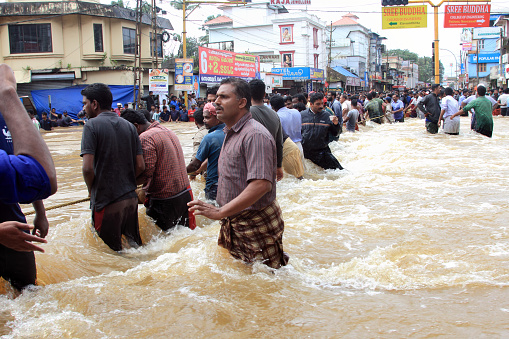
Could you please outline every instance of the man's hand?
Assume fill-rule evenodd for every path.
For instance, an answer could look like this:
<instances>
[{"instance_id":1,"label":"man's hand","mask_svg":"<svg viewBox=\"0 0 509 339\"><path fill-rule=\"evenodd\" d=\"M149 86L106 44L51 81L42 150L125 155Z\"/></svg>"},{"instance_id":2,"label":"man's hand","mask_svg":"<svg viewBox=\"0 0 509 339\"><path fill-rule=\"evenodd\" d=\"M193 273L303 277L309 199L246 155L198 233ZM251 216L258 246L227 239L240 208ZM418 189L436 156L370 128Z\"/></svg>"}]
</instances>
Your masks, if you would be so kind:
<instances>
[{"instance_id":1,"label":"man's hand","mask_svg":"<svg viewBox=\"0 0 509 339\"><path fill-rule=\"evenodd\" d=\"M36 251L45 252L42 248L35 245L31 243L32 241L42 243L46 243L47 241L34 235L29 234L24 232L30 230L34 228L33 226L14 221L9 221L0 223L0 243L3 245L16 251L25 252Z\"/></svg>"},{"instance_id":2,"label":"man's hand","mask_svg":"<svg viewBox=\"0 0 509 339\"><path fill-rule=\"evenodd\" d=\"M332 116L332 121L334 125L338 125L339 121L337 116Z\"/></svg>"},{"instance_id":3,"label":"man's hand","mask_svg":"<svg viewBox=\"0 0 509 339\"><path fill-rule=\"evenodd\" d=\"M34 227L32 233L32 235L38 236L40 238L45 238L48 233L49 225L49 223L45 214L37 213L36 214L34 220Z\"/></svg>"},{"instance_id":4,"label":"man's hand","mask_svg":"<svg viewBox=\"0 0 509 339\"><path fill-rule=\"evenodd\" d=\"M284 175L282 167L278 167L277 170L276 176L276 180L279 181L283 179Z\"/></svg>"},{"instance_id":5,"label":"man's hand","mask_svg":"<svg viewBox=\"0 0 509 339\"><path fill-rule=\"evenodd\" d=\"M217 220L219 220L226 217L222 215L221 208L219 208L213 205L209 204L206 203L200 200L193 200L187 204L189 207L189 211L194 213L196 215L202 215L210 219Z\"/></svg>"},{"instance_id":6,"label":"man's hand","mask_svg":"<svg viewBox=\"0 0 509 339\"><path fill-rule=\"evenodd\" d=\"M4 89L7 93L10 90L16 90L16 81L14 75L14 74L11 68L5 64L0 64L0 95L3 94Z\"/></svg>"}]
</instances>

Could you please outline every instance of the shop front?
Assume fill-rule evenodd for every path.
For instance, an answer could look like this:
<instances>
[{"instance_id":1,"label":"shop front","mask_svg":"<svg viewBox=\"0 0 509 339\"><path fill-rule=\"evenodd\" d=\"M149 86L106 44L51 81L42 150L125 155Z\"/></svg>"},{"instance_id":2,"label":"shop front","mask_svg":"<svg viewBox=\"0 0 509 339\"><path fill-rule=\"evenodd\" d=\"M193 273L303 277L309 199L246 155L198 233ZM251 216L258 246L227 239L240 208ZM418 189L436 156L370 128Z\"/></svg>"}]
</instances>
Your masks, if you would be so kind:
<instances>
[{"instance_id":1,"label":"shop front","mask_svg":"<svg viewBox=\"0 0 509 339\"><path fill-rule=\"evenodd\" d=\"M307 67L287 67L285 68L272 68L271 73L280 74L282 75L283 83L283 88L288 92L284 94L287 94L293 95L299 93L323 90L324 88L324 69L319 69Z\"/></svg>"}]
</instances>

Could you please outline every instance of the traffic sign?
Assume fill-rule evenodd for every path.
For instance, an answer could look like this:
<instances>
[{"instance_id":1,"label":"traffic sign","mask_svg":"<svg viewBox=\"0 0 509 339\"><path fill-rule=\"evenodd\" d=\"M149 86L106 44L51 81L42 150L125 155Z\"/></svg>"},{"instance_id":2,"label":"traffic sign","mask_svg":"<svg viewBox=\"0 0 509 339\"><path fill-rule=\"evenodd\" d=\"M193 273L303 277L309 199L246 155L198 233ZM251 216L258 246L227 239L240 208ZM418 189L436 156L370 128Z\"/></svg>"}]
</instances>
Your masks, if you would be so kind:
<instances>
[{"instance_id":1,"label":"traffic sign","mask_svg":"<svg viewBox=\"0 0 509 339\"><path fill-rule=\"evenodd\" d=\"M476 27L489 27L490 15L490 11L491 5L487 4L483 4L479 5L445 5L444 28L453 28Z\"/></svg>"},{"instance_id":2,"label":"traffic sign","mask_svg":"<svg viewBox=\"0 0 509 339\"><path fill-rule=\"evenodd\" d=\"M382 7L382 29L389 29L412 28L427 28L427 5L420 5L418 6L409 6L387 7Z\"/></svg>"}]
</instances>

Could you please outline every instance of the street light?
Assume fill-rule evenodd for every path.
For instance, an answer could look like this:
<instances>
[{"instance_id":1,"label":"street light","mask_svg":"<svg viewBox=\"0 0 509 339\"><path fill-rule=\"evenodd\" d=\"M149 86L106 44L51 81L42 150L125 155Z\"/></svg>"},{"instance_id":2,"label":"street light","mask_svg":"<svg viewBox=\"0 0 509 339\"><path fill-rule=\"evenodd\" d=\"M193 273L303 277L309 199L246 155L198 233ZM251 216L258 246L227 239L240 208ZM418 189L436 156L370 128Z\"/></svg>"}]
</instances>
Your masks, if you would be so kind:
<instances>
[{"instance_id":1,"label":"street light","mask_svg":"<svg viewBox=\"0 0 509 339\"><path fill-rule=\"evenodd\" d=\"M442 50L450 52L454 57L456 65L455 72L456 76L456 80L458 83L458 64L456 55L451 51L447 49L441 48L439 49Z\"/></svg>"}]
</instances>

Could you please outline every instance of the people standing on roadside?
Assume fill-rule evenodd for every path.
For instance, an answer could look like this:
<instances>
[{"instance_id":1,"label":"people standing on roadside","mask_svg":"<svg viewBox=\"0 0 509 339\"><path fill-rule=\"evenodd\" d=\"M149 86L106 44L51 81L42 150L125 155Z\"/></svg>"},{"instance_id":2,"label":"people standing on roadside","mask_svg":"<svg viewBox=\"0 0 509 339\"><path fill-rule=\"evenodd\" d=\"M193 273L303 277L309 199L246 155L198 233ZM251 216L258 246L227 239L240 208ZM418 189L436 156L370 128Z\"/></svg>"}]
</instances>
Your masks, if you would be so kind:
<instances>
[{"instance_id":1,"label":"people standing on roadside","mask_svg":"<svg viewBox=\"0 0 509 339\"><path fill-rule=\"evenodd\" d=\"M340 128L339 121L336 116L331 116L323 110L323 95L319 93L313 93L310 98L310 108L301 112L302 120L302 145L304 153L304 157L310 160L317 165L325 169L344 169L332 153L329 147L329 133L334 136L338 135Z\"/></svg>"},{"instance_id":2,"label":"people standing on roadside","mask_svg":"<svg viewBox=\"0 0 509 339\"><path fill-rule=\"evenodd\" d=\"M129 109L122 113L122 118L133 124L140 139L143 151L143 157L145 164L145 170L136 178L137 184L143 184L143 189L146 194L145 205L147 215L155 220L156 225L164 231L171 229L178 225L184 226L194 229L196 225L194 215L188 212L187 203L193 200L192 192L185 168L185 163L182 148L178 138L174 132L164 127L157 121L151 123L147 121L143 113Z\"/></svg>"},{"instance_id":3,"label":"people standing on roadside","mask_svg":"<svg viewBox=\"0 0 509 339\"><path fill-rule=\"evenodd\" d=\"M441 111L438 124L440 125L443 119L443 129L444 133L452 135L458 135L460 127L460 118L461 117L457 116L453 119L449 119L449 117L455 114L459 110L459 106L457 101L453 97L453 92L452 88L448 87L444 90L446 96L442 99L441 106Z\"/></svg>"},{"instance_id":4,"label":"people standing on roadside","mask_svg":"<svg viewBox=\"0 0 509 339\"><path fill-rule=\"evenodd\" d=\"M424 112L426 120L426 128L428 133L433 134L438 133L440 112L441 112L439 97L441 89L439 84L433 84L431 88L432 92L425 96L423 100L419 102L419 109Z\"/></svg>"},{"instance_id":5,"label":"people standing on roadside","mask_svg":"<svg viewBox=\"0 0 509 339\"><path fill-rule=\"evenodd\" d=\"M475 109L475 116L476 116L474 129L476 132L491 138L492 136L493 129L492 102L485 97L486 92L486 88L483 86L477 86L477 91L478 97L474 100L473 100L455 114L451 115L450 119L452 120L458 116L463 112L467 112L471 109Z\"/></svg>"},{"instance_id":6,"label":"people standing on roadside","mask_svg":"<svg viewBox=\"0 0 509 339\"><path fill-rule=\"evenodd\" d=\"M251 103L250 89L248 83L238 78L228 78L223 80L217 93L216 108L219 120L226 124L226 135L219 160L219 179L217 200L219 207L195 200L188 204L191 210L197 215L203 215L208 218L222 221L218 244L227 249L232 256L247 263L260 262L272 268L278 268L287 264L288 256L283 250L283 241L284 223L281 210L276 201L276 148L274 139L265 127L253 119L249 110Z\"/></svg>"},{"instance_id":7,"label":"people standing on roadside","mask_svg":"<svg viewBox=\"0 0 509 339\"><path fill-rule=\"evenodd\" d=\"M275 140L276 145L277 167L277 181L281 180L283 176L282 162L283 158L283 142L281 122L278 116L272 108L264 104L265 92L265 83L259 79L254 79L249 82L249 84L251 95L251 102L250 111L253 119L261 123L268 130Z\"/></svg>"},{"instance_id":8,"label":"people standing on roadside","mask_svg":"<svg viewBox=\"0 0 509 339\"><path fill-rule=\"evenodd\" d=\"M200 143L196 154L187 166L187 173L192 174L199 170L204 162L206 162L206 167L207 175L206 179L205 196L207 200L215 201L217 196L218 180L218 161L225 136L224 131L225 124L218 120L216 109L213 103L207 103L204 108L203 113L203 121L208 132L202 139Z\"/></svg>"},{"instance_id":9,"label":"people standing on roadside","mask_svg":"<svg viewBox=\"0 0 509 339\"><path fill-rule=\"evenodd\" d=\"M113 251L120 251L122 247L122 235L125 235L132 246L141 245L142 241L139 233L138 216L138 198L136 192L136 179L145 169L142 146L136 130L133 125L110 110L112 102L112 93L107 85L100 83L95 83L84 88L81 92L86 113L89 120L83 129L80 155L83 157L83 175L91 199L90 204L92 212L92 223L99 236Z\"/></svg>"},{"instance_id":10,"label":"people standing on roadside","mask_svg":"<svg viewBox=\"0 0 509 339\"><path fill-rule=\"evenodd\" d=\"M55 193L57 189L57 181L55 168L49 149L39 133L35 128L16 92L16 82L13 72L10 67L4 64L0 64L0 127L2 131L0 135L0 176L2 180L2 188L0 194L0 276L7 281L18 291L36 283L36 267L34 251L45 252L42 248L33 243L46 243L45 238L48 232L49 225L42 200ZM32 203L36 213L33 226L28 224L18 203Z\"/></svg>"}]
</instances>

